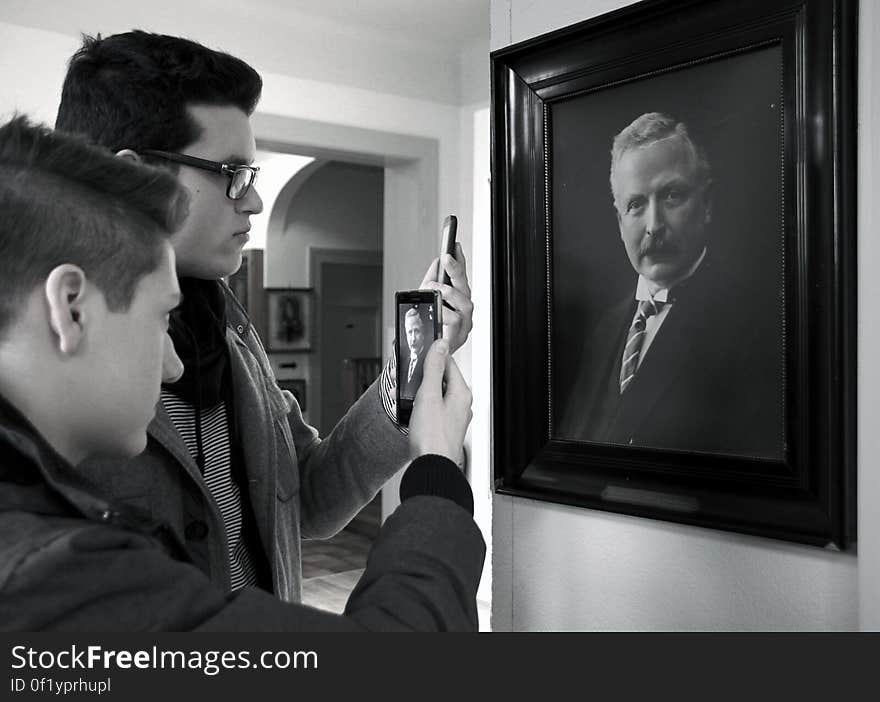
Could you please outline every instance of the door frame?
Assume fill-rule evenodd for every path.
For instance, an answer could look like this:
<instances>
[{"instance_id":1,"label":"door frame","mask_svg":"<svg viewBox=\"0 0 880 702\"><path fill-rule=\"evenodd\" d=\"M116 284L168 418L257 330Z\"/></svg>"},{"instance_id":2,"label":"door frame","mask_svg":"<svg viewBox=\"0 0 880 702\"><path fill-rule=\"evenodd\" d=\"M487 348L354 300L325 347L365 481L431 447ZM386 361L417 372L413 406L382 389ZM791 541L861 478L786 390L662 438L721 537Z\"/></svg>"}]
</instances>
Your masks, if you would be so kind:
<instances>
[{"instance_id":1,"label":"door frame","mask_svg":"<svg viewBox=\"0 0 880 702\"><path fill-rule=\"evenodd\" d=\"M315 292L315 314L313 319L314 337L318 342L316 352L311 359L310 372L311 380L310 401L311 415L316 422L322 419L322 352L323 346L321 312L323 287L323 264L359 265L383 268L383 256L381 251L371 250L343 249L324 247L308 246L308 277ZM380 328L377 337L382 345L381 329L382 325L380 320Z\"/></svg>"},{"instance_id":2,"label":"door frame","mask_svg":"<svg viewBox=\"0 0 880 702\"><path fill-rule=\"evenodd\" d=\"M383 293L382 320L383 358L387 358L392 350L394 308L393 291L412 289L414 280L420 279L424 272L419 262L424 261L427 252L435 252L439 217L439 143L437 139L258 112L250 116L258 148L325 159L377 165L384 168L383 227ZM398 492L400 476L398 472L382 490L382 515L384 520L399 504ZM283 232L274 229L271 218L267 234L267 251L273 236L283 236ZM267 259L264 270L268 273L271 265Z\"/></svg>"}]
</instances>

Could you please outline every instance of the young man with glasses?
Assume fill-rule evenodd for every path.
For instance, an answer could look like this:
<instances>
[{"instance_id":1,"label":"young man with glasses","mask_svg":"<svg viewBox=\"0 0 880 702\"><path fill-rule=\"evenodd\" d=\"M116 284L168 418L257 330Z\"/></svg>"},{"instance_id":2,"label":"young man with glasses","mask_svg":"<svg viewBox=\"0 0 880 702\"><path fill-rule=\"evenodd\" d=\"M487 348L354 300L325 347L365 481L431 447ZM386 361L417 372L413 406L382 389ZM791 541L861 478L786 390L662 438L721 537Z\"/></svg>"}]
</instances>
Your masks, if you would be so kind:
<instances>
[{"instance_id":1,"label":"young man with glasses","mask_svg":"<svg viewBox=\"0 0 880 702\"><path fill-rule=\"evenodd\" d=\"M341 529L411 457L407 440L393 420L394 371L388 367L324 440L304 422L296 401L277 387L263 346L237 301L219 279L238 269L252 216L264 208L254 185L255 140L249 119L259 99L262 85L259 75L243 61L184 39L136 31L100 39L87 38L70 62L55 127L80 134L126 158L143 160L172 169L190 196L189 217L172 239L183 302L171 323L171 336L185 367L182 379L165 387L145 452L120 470L117 463L94 464L88 473L94 485L114 501L140 504L169 525L185 544L190 557L219 586L228 591L255 584L290 602L301 599L300 538L327 538ZM442 287L443 298L454 308L444 313L445 333L452 352L465 342L471 326L472 304L461 250L457 262L449 257L443 263L454 284Z\"/></svg>"},{"instance_id":2,"label":"young man with glasses","mask_svg":"<svg viewBox=\"0 0 880 702\"><path fill-rule=\"evenodd\" d=\"M106 498L105 492L89 485L89 456L116 457L121 484L129 483L123 459L144 450L148 425L156 410L161 381L180 376L180 364L167 333L170 312L180 300L170 236L185 221L187 196L169 172L122 159L72 136L33 126L20 117L0 127L0 206L6 214L0 233L0 481L0 631L136 631L473 630L477 628L476 594L485 548L473 519L470 486L455 465L469 421L470 393L442 341L430 348L424 391L417 400L410 427L410 446L415 458L401 480L401 505L385 522L371 550L368 565L341 616L281 601L257 587L241 587L232 596L193 565L180 535L147 509Z\"/></svg>"}]
</instances>

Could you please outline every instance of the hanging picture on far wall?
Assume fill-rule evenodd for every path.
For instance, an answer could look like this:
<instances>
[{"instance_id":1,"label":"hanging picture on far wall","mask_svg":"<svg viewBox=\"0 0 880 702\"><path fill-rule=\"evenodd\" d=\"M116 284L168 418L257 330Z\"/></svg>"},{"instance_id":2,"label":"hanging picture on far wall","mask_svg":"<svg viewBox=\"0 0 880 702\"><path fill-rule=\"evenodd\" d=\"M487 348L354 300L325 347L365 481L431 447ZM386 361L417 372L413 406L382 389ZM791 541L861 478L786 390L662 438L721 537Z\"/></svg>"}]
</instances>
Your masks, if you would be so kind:
<instances>
[{"instance_id":1,"label":"hanging picture on far wall","mask_svg":"<svg viewBox=\"0 0 880 702\"><path fill-rule=\"evenodd\" d=\"M310 351L313 325L313 289L277 288L267 290L268 335L266 342L267 350L271 352L298 351Z\"/></svg>"}]
</instances>

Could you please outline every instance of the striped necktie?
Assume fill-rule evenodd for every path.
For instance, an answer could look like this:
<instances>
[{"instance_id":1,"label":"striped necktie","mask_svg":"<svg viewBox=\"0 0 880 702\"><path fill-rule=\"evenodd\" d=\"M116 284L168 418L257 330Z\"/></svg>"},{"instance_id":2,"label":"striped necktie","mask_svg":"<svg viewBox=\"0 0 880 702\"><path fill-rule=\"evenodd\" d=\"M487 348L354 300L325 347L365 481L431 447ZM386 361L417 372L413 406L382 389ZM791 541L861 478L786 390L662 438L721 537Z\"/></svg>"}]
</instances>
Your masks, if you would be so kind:
<instances>
[{"instance_id":1,"label":"striped necktie","mask_svg":"<svg viewBox=\"0 0 880 702\"><path fill-rule=\"evenodd\" d=\"M633 380L639 364L639 357L645 336L646 322L648 318L659 313L664 303L648 299L639 302L637 314L629 330L623 354L620 388L620 393L623 394Z\"/></svg>"}]
</instances>

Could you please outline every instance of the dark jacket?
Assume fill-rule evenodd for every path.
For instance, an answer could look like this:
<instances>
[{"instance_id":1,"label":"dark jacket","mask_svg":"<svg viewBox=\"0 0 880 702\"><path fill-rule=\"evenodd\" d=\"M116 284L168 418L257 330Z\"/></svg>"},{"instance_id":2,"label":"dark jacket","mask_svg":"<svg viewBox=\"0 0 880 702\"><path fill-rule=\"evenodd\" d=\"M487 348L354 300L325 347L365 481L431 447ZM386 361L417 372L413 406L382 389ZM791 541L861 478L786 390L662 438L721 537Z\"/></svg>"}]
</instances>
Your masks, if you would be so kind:
<instances>
[{"instance_id":1,"label":"dark jacket","mask_svg":"<svg viewBox=\"0 0 880 702\"><path fill-rule=\"evenodd\" d=\"M378 381L369 388L325 438L305 422L293 394L279 388L263 345L246 314L225 285L227 324L225 332L234 397L234 409L247 488L241 496L251 504L259 539L270 566L272 591L284 601L301 601L301 538L328 538L340 530L370 501L389 478L405 466L409 457L408 442L383 410ZM166 523L185 547L192 561L221 589L231 590L228 550L222 517L185 443L160 402L155 419L149 426L147 447L141 455L129 461L88 461L76 469L91 492L117 504L127 504L147 511L154 520Z\"/></svg>"},{"instance_id":2,"label":"dark jacket","mask_svg":"<svg viewBox=\"0 0 880 702\"><path fill-rule=\"evenodd\" d=\"M411 361L411 356L401 363L400 370L400 380L402 389L401 396L407 398L414 399L422 381L424 369L424 360L427 352L427 348L423 348L421 353L416 356L417 359L413 371L412 377L408 378L409 372L409 365Z\"/></svg>"},{"instance_id":3,"label":"dark jacket","mask_svg":"<svg viewBox=\"0 0 880 702\"><path fill-rule=\"evenodd\" d=\"M562 438L665 449L781 458L783 449L782 342L772 314L774 301L752 300L749 294L707 260L689 281L674 292L676 299L628 389L621 395L619 388L623 350L637 304L632 295L608 310L584 344L581 364L556 432Z\"/></svg>"},{"instance_id":4,"label":"dark jacket","mask_svg":"<svg viewBox=\"0 0 880 702\"><path fill-rule=\"evenodd\" d=\"M450 460L432 456L417 458L403 478L409 489L401 505L386 521L370 553L367 566L342 616L283 602L260 589L246 588L231 596L210 581L191 561L175 530L135 508L106 501L84 488L69 464L55 452L17 410L0 397L0 629L10 631L62 630L93 631L182 630L265 631L395 630L477 630L476 593L485 553L482 537L467 509L470 491Z\"/></svg>"}]
</instances>

